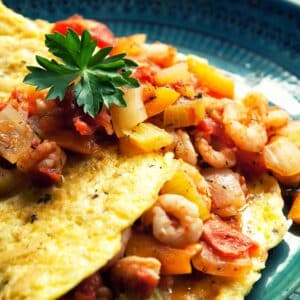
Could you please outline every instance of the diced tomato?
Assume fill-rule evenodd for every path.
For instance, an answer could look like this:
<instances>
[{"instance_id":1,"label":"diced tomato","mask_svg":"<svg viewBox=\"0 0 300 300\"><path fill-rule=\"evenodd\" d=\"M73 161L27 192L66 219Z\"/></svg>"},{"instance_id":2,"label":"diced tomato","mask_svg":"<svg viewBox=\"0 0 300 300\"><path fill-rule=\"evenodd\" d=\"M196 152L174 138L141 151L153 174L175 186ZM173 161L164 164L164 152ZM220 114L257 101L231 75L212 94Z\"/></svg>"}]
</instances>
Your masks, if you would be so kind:
<instances>
[{"instance_id":1,"label":"diced tomato","mask_svg":"<svg viewBox=\"0 0 300 300\"><path fill-rule=\"evenodd\" d=\"M111 122L111 117L109 114L107 109L103 106L103 107L100 113L98 113L94 119L89 116L85 115L83 115L77 116L73 118L73 124L76 130L76 131L80 133L80 135L92 135L98 128L103 127L108 135L112 135L113 134L113 130Z\"/></svg>"},{"instance_id":2,"label":"diced tomato","mask_svg":"<svg viewBox=\"0 0 300 300\"><path fill-rule=\"evenodd\" d=\"M226 134L224 129L222 125L211 118L210 117L206 117L200 121L196 130L200 131L204 137L208 138L212 136L214 137L213 143L217 144L231 148L235 148L235 145L229 136Z\"/></svg>"},{"instance_id":3,"label":"diced tomato","mask_svg":"<svg viewBox=\"0 0 300 300\"><path fill-rule=\"evenodd\" d=\"M188 98L193 99L195 95L194 85L193 87L193 85L189 83L185 83L179 80L180 81L176 81L170 85L175 89L175 90L183 96Z\"/></svg>"},{"instance_id":4,"label":"diced tomato","mask_svg":"<svg viewBox=\"0 0 300 300\"><path fill-rule=\"evenodd\" d=\"M221 94L208 89L204 87L203 87L206 91L206 95L213 97L213 98L222 99L224 98L224 95Z\"/></svg>"},{"instance_id":5,"label":"diced tomato","mask_svg":"<svg viewBox=\"0 0 300 300\"><path fill-rule=\"evenodd\" d=\"M6 107L7 103L0 103L0 111L1 111Z\"/></svg>"},{"instance_id":6,"label":"diced tomato","mask_svg":"<svg viewBox=\"0 0 300 300\"><path fill-rule=\"evenodd\" d=\"M249 238L228 224L221 220L216 218L211 218L205 222L203 229L203 238L219 255L230 258L240 258L249 255L253 254L258 247L256 243L255 243Z\"/></svg>"},{"instance_id":7,"label":"diced tomato","mask_svg":"<svg viewBox=\"0 0 300 300\"><path fill-rule=\"evenodd\" d=\"M208 137L212 135L218 135L219 131L219 127L218 123L213 120L212 118L206 117L200 121L198 125L198 129L204 134L204 136Z\"/></svg>"},{"instance_id":8,"label":"diced tomato","mask_svg":"<svg viewBox=\"0 0 300 300\"><path fill-rule=\"evenodd\" d=\"M85 122L79 117L75 117L74 119L73 117L73 123L76 130L77 131L82 135L89 135L93 134L94 130Z\"/></svg>"},{"instance_id":9,"label":"diced tomato","mask_svg":"<svg viewBox=\"0 0 300 300\"><path fill-rule=\"evenodd\" d=\"M16 109L19 109L21 105L23 110L29 111L28 112L29 116L35 115L38 114L38 108L37 101L38 99L42 101L44 101L46 97L46 92L45 90L41 91L36 91L35 87L29 86L28 87L20 89L15 88L12 92L9 99L9 103ZM47 102L47 105L50 106L49 102Z\"/></svg>"},{"instance_id":10,"label":"diced tomato","mask_svg":"<svg viewBox=\"0 0 300 300\"><path fill-rule=\"evenodd\" d=\"M108 135L112 135L114 131L113 130L111 116L105 106L103 106L101 112L97 114L95 118L95 122L96 128L103 127Z\"/></svg>"},{"instance_id":11,"label":"diced tomato","mask_svg":"<svg viewBox=\"0 0 300 300\"><path fill-rule=\"evenodd\" d=\"M250 257L234 258L235 259L225 257L217 254L207 243L202 241L201 243L201 251L196 254L193 258L192 261L194 267L201 272L213 275L222 276L232 278L237 278L243 276L253 268L252 263Z\"/></svg>"},{"instance_id":12,"label":"diced tomato","mask_svg":"<svg viewBox=\"0 0 300 300\"><path fill-rule=\"evenodd\" d=\"M74 15L69 18L65 20L59 21L55 23L53 29L52 27L52 32L57 32L61 33L65 35L69 29L73 29L77 34L81 35L85 29L89 31L93 39L98 41L97 42L98 47L106 47L114 45L114 35L106 25L100 22L93 20L85 19L79 15Z\"/></svg>"},{"instance_id":13,"label":"diced tomato","mask_svg":"<svg viewBox=\"0 0 300 300\"><path fill-rule=\"evenodd\" d=\"M93 20L86 20L87 29L90 33L92 37L92 38L98 41L98 47L102 48L105 47L113 46L114 44L114 36L110 29L104 24Z\"/></svg>"},{"instance_id":14,"label":"diced tomato","mask_svg":"<svg viewBox=\"0 0 300 300\"><path fill-rule=\"evenodd\" d=\"M69 28L70 29L74 30L77 33L81 35L85 28L84 20L81 16L77 15L74 15L69 18L65 20L59 21L55 23L53 29L52 27L52 32L58 32L64 35L66 35Z\"/></svg>"},{"instance_id":15,"label":"diced tomato","mask_svg":"<svg viewBox=\"0 0 300 300\"><path fill-rule=\"evenodd\" d=\"M54 171L48 168L42 167L37 170L38 172L39 179L43 184L44 185L51 185L57 183L61 178L61 174Z\"/></svg>"},{"instance_id":16,"label":"diced tomato","mask_svg":"<svg viewBox=\"0 0 300 300\"><path fill-rule=\"evenodd\" d=\"M149 83L153 85L155 84L155 78L156 72L148 66L139 66L135 71L133 74L133 77L137 79L142 83Z\"/></svg>"}]
</instances>

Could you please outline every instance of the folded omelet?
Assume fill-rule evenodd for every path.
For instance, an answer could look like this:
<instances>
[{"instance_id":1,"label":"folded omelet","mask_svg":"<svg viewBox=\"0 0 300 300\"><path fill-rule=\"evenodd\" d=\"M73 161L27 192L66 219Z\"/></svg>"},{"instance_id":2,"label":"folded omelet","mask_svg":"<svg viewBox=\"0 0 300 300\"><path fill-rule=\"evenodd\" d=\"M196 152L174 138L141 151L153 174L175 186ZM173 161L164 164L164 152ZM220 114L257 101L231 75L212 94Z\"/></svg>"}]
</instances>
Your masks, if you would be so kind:
<instances>
[{"instance_id":1,"label":"folded omelet","mask_svg":"<svg viewBox=\"0 0 300 300\"><path fill-rule=\"evenodd\" d=\"M46 300L55 299L65 294L85 278L104 266L120 249L122 231L133 224L141 215L155 203L159 191L166 181L172 177L179 163L169 154L164 156L152 154L128 158L119 154L115 148L110 147L92 157L85 158L74 156L68 157L68 162L64 170L64 181L60 186L44 189L35 188L25 181L11 196L0 200L0 299L7 300L21 299L36 300ZM200 294L204 299L233 300L243 299L260 276L260 271L265 265L267 250L279 243L287 229L287 223L282 211L283 204L278 183L271 177L266 176L262 181L254 183L250 188L255 195L246 208L241 212L239 221L245 234L261 244L265 250L262 255L253 261L253 269L245 277L231 280L207 275L202 279L179 280L177 287L186 291L186 284L190 286L189 295L184 292L181 299L198 299ZM6 8L0 0L0 101L5 101L15 86L20 86L27 71L25 66L35 64L35 55L49 56L44 44L44 34L49 31L51 25L44 21L32 21L21 16Z\"/></svg>"},{"instance_id":2,"label":"folded omelet","mask_svg":"<svg viewBox=\"0 0 300 300\"><path fill-rule=\"evenodd\" d=\"M122 231L131 225L142 213L153 205L162 186L172 175L176 165L171 155L163 156L151 154L130 158L119 156L114 149L108 149L91 158L83 159L70 158L64 173L64 181L62 185L51 189L43 190L26 186L14 196L4 199L0 203L0 299L33 299L37 300L55 299L68 291L78 284L82 279L92 274L100 268L119 251Z\"/></svg>"}]
</instances>

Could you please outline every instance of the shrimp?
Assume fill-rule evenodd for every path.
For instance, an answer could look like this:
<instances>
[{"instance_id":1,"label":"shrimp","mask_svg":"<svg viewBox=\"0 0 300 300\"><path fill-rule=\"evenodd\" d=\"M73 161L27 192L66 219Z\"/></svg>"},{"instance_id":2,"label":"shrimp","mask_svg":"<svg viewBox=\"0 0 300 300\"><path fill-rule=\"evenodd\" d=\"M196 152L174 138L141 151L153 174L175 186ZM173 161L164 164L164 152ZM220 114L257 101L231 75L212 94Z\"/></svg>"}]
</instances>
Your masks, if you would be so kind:
<instances>
[{"instance_id":1,"label":"shrimp","mask_svg":"<svg viewBox=\"0 0 300 300\"><path fill-rule=\"evenodd\" d=\"M236 157L234 149L232 148L223 147L222 149L218 151L214 149L213 148L208 142L205 138L201 137L196 139L196 143L195 144L196 148L201 156L202 156L202 159L210 165L216 168L220 168L233 167L236 163Z\"/></svg>"},{"instance_id":2,"label":"shrimp","mask_svg":"<svg viewBox=\"0 0 300 300\"><path fill-rule=\"evenodd\" d=\"M197 163L197 154L191 140L189 135L184 131L180 129L176 131L177 138L177 142L174 150L176 158L180 158L186 162L191 164L192 165L196 165Z\"/></svg>"},{"instance_id":3,"label":"shrimp","mask_svg":"<svg viewBox=\"0 0 300 300\"><path fill-rule=\"evenodd\" d=\"M212 197L212 211L222 217L227 217L236 215L240 209L246 204L246 199L245 194L247 187L244 178L239 175L238 173L234 173L231 169L226 168L222 169L215 169L211 168L203 171L203 174L209 185Z\"/></svg>"},{"instance_id":4,"label":"shrimp","mask_svg":"<svg viewBox=\"0 0 300 300\"><path fill-rule=\"evenodd\" d=\"M250 122L246 122L249 117L248 110L250 109L241 104L236 102L232 102L225 105L223 115L223 120L225 131L228 135L240 149L251 152L260 152L264 147L267 142L267 133L263 121L264 117L262 116L260 120L257 115L253 120L250 116Z\"/></svg>"},{"instance_id":5,"label":"shrimp","mask_svg":"<svg viewBox=\"0 0 300 300\"><path fill-rule=\"evenodd\" d=\"M277 108L273 108L272 110L271 108L267 115L265 123L266 127L270 129L276 129L280 128L284 126L288 123L289 119L287 112L284 111L284 110Z\"/></svg>"},{"instance_id":6,"label":"shrimp","mask_svg":"<svg viewBox=\"0 0 300 300\"><path fill-rule=\"evenodd\" d=\"M233 101L228 99L224 99L220 100L212 97L203 97L203 99L202 99L204 103L205 109L206 114L214 120L218 122L221 122L222 120L222 115L224 108L225 104L228 103L232 102Z\"/></svg>"},{"instance_id":7,"label":"shrimp","mask_svg":"<svg viewBox=\"0 0 300 300\"><path fill-rule=\"evenodd\" d=\"M62 149L54 142L46 140L39 144L34 148L26 152L17 162L17 167L20 171L30 175L31 179L37 183L45 185L56 183L61 179L62 171L64 165L66 161L66 156Z\"/></svg>"},{"instance_id":8,"label":"shrimp","mask_svg":"<svg viewBox=\"0 0 300 300\"><path fill-rule=\"evenodd\" d=\"M202 221L199 217L199 211L197 205L188 200L184 197L180 195L170 194L164 194L158 197L158 205L153 208L153 234L155 238L165 244L179 248L198 241L202 233Z\"/></svg>"},{"instance_id":9,"label":"shrimp","mask_svg":"<svg viewBox=\"0 0 300 300\"><path fill-rule=\"evenodd\" d=\"M110 272L110 277L114 287L116 288L119 293L125 290L130 292L135 296L139 296L143 299L150 297L154 289L159 283L159 276L161 264L156 258L147 258L135 256L127 256L127 257L120 259L112 268Z\"/></svg>"},{"instance_id":10,"label":"shrimp","mask_svg":"<svg viewBox=\"0 0 300 300\"><path fill-rule=\"evenodd\" d=\"M252 92L247 94L245 98L242 100L242 104L247 108L247 114L249 119L258 121L264 123L266 119L268 111L268 102L266 98L261 94L256 92Z\"/></svg>"}]
</instances>

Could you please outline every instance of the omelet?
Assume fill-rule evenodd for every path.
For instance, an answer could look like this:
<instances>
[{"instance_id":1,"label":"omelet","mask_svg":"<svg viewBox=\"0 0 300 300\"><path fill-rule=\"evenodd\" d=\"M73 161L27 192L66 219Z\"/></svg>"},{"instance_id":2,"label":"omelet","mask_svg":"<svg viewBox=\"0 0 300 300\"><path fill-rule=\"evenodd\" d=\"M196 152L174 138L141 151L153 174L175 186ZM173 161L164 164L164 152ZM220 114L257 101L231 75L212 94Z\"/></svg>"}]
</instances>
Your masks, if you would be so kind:
<instances>
[{"instance_id":1,"label":"omelet","mask_svg":"<svg viewBox=\"0 0 300 300\"><path fill-rule=\"evenodd\" d=\"M44 43L45 33L50 32L51 24L43 20L32 21L18 14L4 6L1 0L0 1L0 102L6 101L14 88L22 86L22 82L24 77L27 73L26 65L35 65L35 55L41 55L49 58L49 53Z\"/></svg>"},{"instance_id":2,"label":"omelet","mask_svg":"<svg viewBox=\"0 0 300 300\"><path fill-rule=\"evenodd\" d=\"M153 205L162 186L174 175L180 164L169 154L163 156L156 154L150 154L128 158L119 154L116 148L110 147L91 157L70 156L64 171L64 179L61 185L46 189L33 188L26 180L21 187L8 197L0 200L0 299L7 300L21 299L47 300L56 299L70 290L85 278L101 268L118 252L121 246L121 235L123 230L129 227L147 210ZM211 275L179 277L175 284L176 299L198 299L201 295L204 299L227 300L242 300L260 277L260 271L264 268L268 250L279 243L287 229L287 221L282 212L283 204L279 185L273 177L266 176L248 186L253 196L237 218L243 233L259 243L263 249L260 255L253 259L253 269L245 276L238 279L227 279ZM27 72L25 65L35 65L35 55L50 56L44 44L44 34L50 31L51 24L45 21L32 21L6 8L0 0L0 102L6 101L13 89L21 84ZM168 295L163 296L168 299Z\"/></svg>"},{"instance_id":3,"label":"omelet","mask_svg":"<svg viewBox=\"0 0 300 300\"><path fill-rule=\"evenodd\" d=\"M84 278L92 274L100 268L120 250L120 240L122 231L131 225L141 214L155 203L159 191L162 186L173 174L176 164L171 155L162 156L151 154L129 158L118 155L116 150L108 149L91 158L83 159L70 158L65 170L63 184L54 188L43 190L26 186L14 196L4 199L0 203L0 299L7 300L19 299L38 300L55 299L64 294L75 286Z\"/></svg>"},{"instance_id":4,"label":"omelet","mask_svg":"<svg viewBox=\"0 0 300 300\"><path fill-rule=\"evenodd\" d=\"M131 225L142 213L153 205L160 189L173 173L176 163L171 155L161 156L157 154L151 154L129 158L119 155L115 148L109 148L96 155L84 159L70 156L64 171L64 180L61 185L47 190L35 188L24 181L23 186L9 197L0 200L0 298L9 300L18 299L38 300L55 299L63 295L85 278L104 266L119 250L122 231ZM44 44L44 34L50 31L49 23L42 21L32 21L21 16L8 9L0 1L0 101L6 101L14 87L21 85L24 75L28 72L24 66L34 64L36 55L49 56Z\"/></svg>"}]
</instances>

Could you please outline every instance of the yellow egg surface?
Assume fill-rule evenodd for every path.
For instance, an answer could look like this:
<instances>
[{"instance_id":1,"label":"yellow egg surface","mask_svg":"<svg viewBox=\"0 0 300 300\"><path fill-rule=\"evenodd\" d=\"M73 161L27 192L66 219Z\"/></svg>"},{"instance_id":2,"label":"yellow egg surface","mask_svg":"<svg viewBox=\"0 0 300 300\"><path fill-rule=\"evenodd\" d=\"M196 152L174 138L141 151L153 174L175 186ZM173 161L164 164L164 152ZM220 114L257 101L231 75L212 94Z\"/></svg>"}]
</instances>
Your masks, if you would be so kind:
<instances>
[{"instance_id":1,"label":"yellow egg surface","mask_svg":"<svg viewBox=\"0 0 300 300\"><path fill-rule=\"evenodd\" d=\"M33 21L18 14L6 7L0 0L0 102L6 101L14 88L22 85L23 78L27 73L26 65L36 65L35 55L50 57L44 43L45 33L50 32L51 24L42 20Z\"/></svg>"},{"instance_id":2,"label":"yellow egg surface","mask_svg":"<svg viewBox=\"0 0 300 300\"><path fill-rule=\"evenodd\" d=\"M162 156L158 155L146 155L130 158L119 156L114 148L87 159L70 158L64 173L64 181L61 186L43 190L27 186L15 195L0 201L0 299L6 300L21 299L40 300L55 299L68 291L75 286L84 278L95 272L117 253L120 247L121 232L132 224L142 213L153 205L162 186L172 175L176 165L171 155Z\"/></svg>"}]
</instances>

